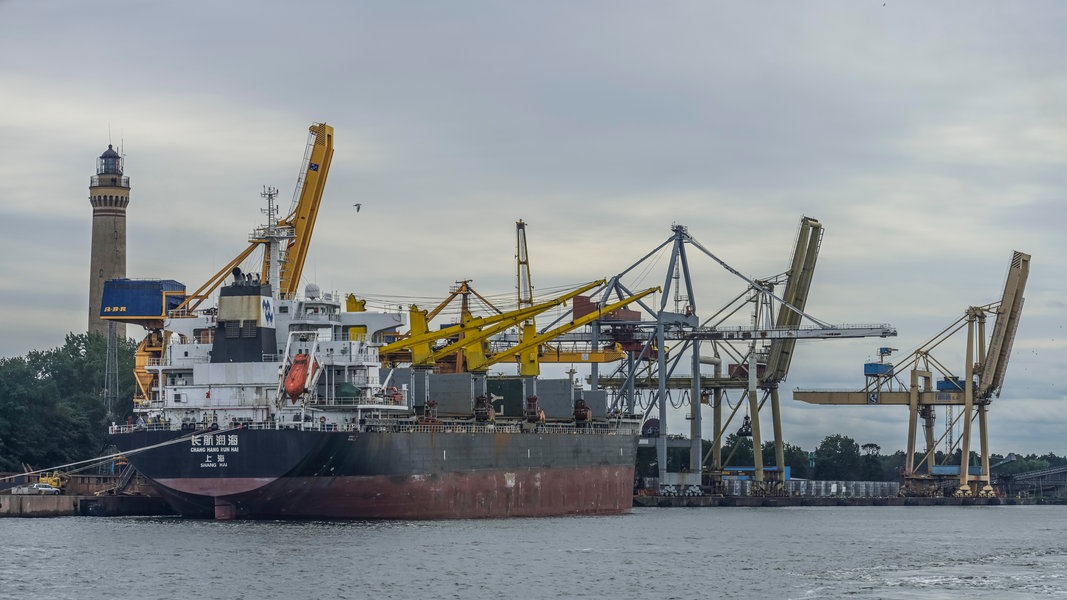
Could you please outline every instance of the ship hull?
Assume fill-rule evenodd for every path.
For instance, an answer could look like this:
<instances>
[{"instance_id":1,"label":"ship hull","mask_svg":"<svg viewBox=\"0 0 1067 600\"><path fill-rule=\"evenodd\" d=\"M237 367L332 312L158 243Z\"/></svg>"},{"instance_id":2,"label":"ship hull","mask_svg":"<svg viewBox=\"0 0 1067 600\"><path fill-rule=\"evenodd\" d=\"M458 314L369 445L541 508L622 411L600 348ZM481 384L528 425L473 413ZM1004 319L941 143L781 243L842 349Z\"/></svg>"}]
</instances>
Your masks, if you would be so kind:
<instances>
[{"instance_id":1,"label":"ship hull","mask_svg":"<svg viewBox=\"0 0 1067 600\"><path fill-rule=\"evenodd\" d=\"M360 432L269 429L214 432L135 431L112 436L115 442L138 470L155 484L176 512L185 516L202 518L303 519L419 519L482 518L617 514L631 510L636 442L635 435L544 432L519 433L436 431L388 431ZM139 453L134 450L160 444L166 445Z\"/></svg>"}]
</instances>

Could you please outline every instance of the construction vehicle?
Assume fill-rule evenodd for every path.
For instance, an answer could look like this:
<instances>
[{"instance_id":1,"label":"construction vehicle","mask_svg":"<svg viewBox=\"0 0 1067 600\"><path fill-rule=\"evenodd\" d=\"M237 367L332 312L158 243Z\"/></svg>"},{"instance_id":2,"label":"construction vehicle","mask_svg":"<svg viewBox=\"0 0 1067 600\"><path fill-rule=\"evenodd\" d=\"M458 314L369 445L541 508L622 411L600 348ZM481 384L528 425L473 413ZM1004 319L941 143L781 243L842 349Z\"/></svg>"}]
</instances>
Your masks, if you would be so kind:
<instances>
[{"instance_id":1,"label":"construction vehicle","mask_svg":"<svg viewBox=\"0 0 1067 600\"><path fill-rule=\"evenodd\" d=\"M62 493L70 482L70 475L64 472L57 470L49 472L43 473L38 478L40 483L46 484L58 489Z\"/></svg>"}]
</instances>

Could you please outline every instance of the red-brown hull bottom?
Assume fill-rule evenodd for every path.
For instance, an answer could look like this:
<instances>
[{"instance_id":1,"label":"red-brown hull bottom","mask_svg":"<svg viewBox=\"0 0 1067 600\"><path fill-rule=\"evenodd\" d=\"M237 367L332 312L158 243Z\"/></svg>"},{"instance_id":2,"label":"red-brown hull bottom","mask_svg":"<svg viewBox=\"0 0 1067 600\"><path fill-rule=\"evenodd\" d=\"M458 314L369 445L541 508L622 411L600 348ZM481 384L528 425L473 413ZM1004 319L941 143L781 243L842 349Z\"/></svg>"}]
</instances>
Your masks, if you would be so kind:
<instances>
[{"instance_id":1,"label":"red-brown hull bottom","mask_svg":"<svg viewBox=\"0 0 1067 600\"><path fill-rule=\"evenodd\" d=\"M534 470L456 472L431 476L361 476L280 478L253 491L228 495L204 496L178 492L174 488L188 488L189 481L159 481L172 503L183 515L213 518L436 519L526 517L618 514L628 512L632 506L634 470L632 466L600 465L590 467L542 468ZM233 481L234 489L246 489L247 482Z\"/></svg>"}]
</instances>

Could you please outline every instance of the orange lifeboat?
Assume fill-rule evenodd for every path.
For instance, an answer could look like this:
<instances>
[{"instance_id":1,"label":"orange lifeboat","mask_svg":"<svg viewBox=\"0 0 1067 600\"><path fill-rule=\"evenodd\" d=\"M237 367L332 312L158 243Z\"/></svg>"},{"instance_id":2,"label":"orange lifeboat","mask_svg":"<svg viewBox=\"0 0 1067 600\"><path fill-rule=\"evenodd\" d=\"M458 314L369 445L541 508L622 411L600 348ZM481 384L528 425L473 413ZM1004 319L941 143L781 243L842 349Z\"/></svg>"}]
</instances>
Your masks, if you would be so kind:
<instances>
[{"instance_id":1,"label":"orange lifeboat","mask_svg":"<svg viewBox=\"0 0 1067 600\"><path fill-rule=\"evenodd\" d=\"M295 356L292 364L289 368L285 379L284 388L286 393L290 398L293 403L306 391L305 385L308 380L309 372L314 373L315 366L310 360L310 356L305 353L300 353Z\"/></svg>"}]
</instances>

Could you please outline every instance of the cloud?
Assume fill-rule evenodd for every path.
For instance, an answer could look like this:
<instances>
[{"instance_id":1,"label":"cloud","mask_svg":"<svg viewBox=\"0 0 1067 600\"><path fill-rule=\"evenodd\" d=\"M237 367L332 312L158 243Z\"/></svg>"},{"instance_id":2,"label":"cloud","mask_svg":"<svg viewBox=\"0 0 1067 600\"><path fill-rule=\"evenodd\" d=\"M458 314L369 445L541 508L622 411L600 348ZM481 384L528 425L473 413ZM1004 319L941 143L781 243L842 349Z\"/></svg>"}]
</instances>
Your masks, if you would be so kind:
<instances>
[{"instance_id":1,"label":"cloud","mask_svg":"<svg viewBox=\"0 0 1067 600\"><path fill-rule=\"evenodd\" d=\"M0 105L0 216L5 224L0 283L7 299L0 356L59 345L66 332L84 330L90 215L86 183L108 142L123 149L132 186L128 219L129 275L175 279L195 288L240 251L260 216L262 186L277 186L284 204L291 195L310 122L334 124L337 149L305 276L328 289L359 292L384 305L436 303L458 279L472 279L478 291L507 301L515 292L514 221L526 219L535 289L548 291L621 272L671 236L671 225L684 225L701 244L747 276L763 277L785 271L801 214L818 218L827 228L807 308L832 323L890 322L899 329L898 339L802 342L787 385L859 387L862 364L881 343L912 350L972 306L997 301L1012 249L1034 254L1027 301L1003 397L991 411L991 440L1067 452L1055 431L1064 361L1064 190L1067 81L1060 62L1067 46L1059 27L1067 9L1051 1L1021 8L993 3L951 3L919 7L811 2L796 6L677 2L655 7L631 2L596 2L555 6L489 3L273 2L129 6L117 12L69 1L0 5ZM839 431L890 449L901 447L902 426L887 411L800 406L787 402L784 416L790 441L814 443ZM687 300L709 315L744 289L744 283L690 247L696 290ZM631 276L635 287L664 285L666 257L659 252ZM961 350L951 349L947 362L961 369ZM1025 419L1040 421L1023 435Z\"/></svg>"}]
</instances>

